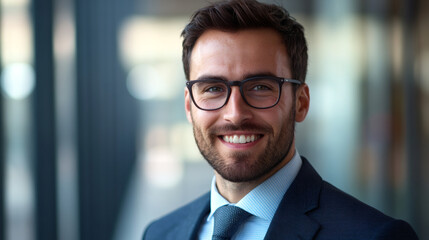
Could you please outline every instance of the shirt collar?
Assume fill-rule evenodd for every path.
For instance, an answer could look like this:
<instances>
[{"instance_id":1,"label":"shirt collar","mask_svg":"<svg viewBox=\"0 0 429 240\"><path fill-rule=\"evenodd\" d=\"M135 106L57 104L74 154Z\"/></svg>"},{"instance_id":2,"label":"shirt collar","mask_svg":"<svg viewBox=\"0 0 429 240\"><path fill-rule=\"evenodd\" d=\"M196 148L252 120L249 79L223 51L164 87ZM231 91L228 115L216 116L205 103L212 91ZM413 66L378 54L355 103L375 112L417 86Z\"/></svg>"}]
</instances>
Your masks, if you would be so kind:
<instances>
[{"instance_id":1,"label":"shirt collar","mask_svg":"<svg viewBox=\"0 0 429 240\"><path fill-rule=\"evenodd\" d=\"M220 207L226 205L234 205L258 217L271 221L276 211L279 204L287 190L297 175L302 164L302 161L297 151L295 151L295 154L291 160L283 167L272 176L251 191L236 204L232 204L222 197L218 191L216 185L215 177L212 178L210 204L211 210L207 219L208 221L212 218L215 211Z\"/></svg>"}]
</instances>

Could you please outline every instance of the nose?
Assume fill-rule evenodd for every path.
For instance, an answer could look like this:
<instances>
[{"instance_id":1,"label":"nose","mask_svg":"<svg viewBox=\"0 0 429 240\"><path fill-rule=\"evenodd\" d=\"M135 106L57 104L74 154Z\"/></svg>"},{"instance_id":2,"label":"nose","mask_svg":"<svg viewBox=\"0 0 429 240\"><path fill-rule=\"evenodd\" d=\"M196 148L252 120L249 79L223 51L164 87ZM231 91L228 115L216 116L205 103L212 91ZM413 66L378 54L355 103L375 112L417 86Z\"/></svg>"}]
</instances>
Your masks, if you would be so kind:
<instances>
[{"instance_id":1,"label":"nose","mask_svg":"<svg viewBox=\"0 0 429 240\"><path fill-rule=\"evenodd\" d=\"M252 114L251 107L247 105L240 93L239 87L235 86L231 87L231 94L229 99L227 103L223 108L223 112L224 112L223 116L224 120L225 120L235 125L239 125L244 122L252 118Z\"/></svg>"}]
</instances>

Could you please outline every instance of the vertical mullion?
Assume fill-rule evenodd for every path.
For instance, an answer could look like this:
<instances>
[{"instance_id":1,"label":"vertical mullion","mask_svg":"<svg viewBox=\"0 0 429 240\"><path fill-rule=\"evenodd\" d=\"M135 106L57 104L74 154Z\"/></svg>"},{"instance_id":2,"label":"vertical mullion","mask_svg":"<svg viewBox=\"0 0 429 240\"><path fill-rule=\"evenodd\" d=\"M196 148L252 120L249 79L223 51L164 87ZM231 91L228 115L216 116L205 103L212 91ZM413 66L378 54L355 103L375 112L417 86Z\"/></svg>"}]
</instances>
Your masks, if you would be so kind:
<instances>
[{"instance_id":1,"label":"vertical mullion","mask_svg":"<svg viewBox=\"0 0 429 240\"><path fill-rule=\"evenodd\" d=\"M401 15L403 27L403 46L403 73L402 78L404 82L405 110L405 141L406 147L407 181L406 185L408 198L407 201L408 217L418 233L420 230L420 220L418 208L421 206L419 189L421 160L422 159L421 150L422 146L419 128L421 126L418 115L421 108L418 99L419 94L417 90L419 86L414 70L415 68L416 50L415 45L415 37L417 30L415 25L417 14L417 0L402 0L402 11Z\"/></svg>"},{"instance_id":2,"label":"vertical mullion","mask_svg":"<svg viewBox=\"0 0 429 240\"><path fill-rule=\"evenodd\" d=\"M35 131L34 152L35 202L36 239L44 240L57 239L57 215L56 192L56 134L54 94L54 71L53 36L53 0L32 0L34 32L34 47L35 51L34 58L36 85L34 95L34 100L33 111Z\"/></svg>"}]
</instances>

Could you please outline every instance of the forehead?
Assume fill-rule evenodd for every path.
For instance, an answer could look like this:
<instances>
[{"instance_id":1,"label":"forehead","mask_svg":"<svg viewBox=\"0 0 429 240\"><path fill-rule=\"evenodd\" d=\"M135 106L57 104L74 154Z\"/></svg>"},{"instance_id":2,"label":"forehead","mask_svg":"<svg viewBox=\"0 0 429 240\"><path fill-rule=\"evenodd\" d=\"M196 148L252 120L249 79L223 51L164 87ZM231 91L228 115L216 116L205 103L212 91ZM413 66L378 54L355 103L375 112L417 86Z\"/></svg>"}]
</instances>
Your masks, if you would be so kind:
<instances>
[{"instance_id":1,"label":"forehead","mask_svg":"<svg viewBox=\"0 0 429 240\"><path fill-rule=\"evenodd\" d=\"M245 75L250 75L254 72L263 72L284 77L290 77L288 59L285 45L279 33L274 30L262 28L258 29L241 30L234 32L228 32L217 30L209 30L203 33L197 41L193 50L190 61L190 79L196 79L202 75L218 75L233 80L233 78L238 79Z\"/></svg>"}]
</instances>

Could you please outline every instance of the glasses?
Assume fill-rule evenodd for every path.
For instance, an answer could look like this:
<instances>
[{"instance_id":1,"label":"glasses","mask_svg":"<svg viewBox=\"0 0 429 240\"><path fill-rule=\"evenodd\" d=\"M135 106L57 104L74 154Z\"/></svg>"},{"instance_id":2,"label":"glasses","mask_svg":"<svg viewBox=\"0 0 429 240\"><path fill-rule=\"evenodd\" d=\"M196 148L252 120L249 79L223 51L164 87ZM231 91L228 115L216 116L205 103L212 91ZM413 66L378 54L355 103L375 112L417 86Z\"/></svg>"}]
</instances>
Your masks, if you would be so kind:
<instances>
[{"instance_id":1,"label":"glasses","mask_svg":"<svg viewBox=\"0 0 429 240\"><path fill-rule=\"evenodd\" d=\"M191 98L196 107L202 110L210 111L217 110L225 106L228 101L231 94L231 86L238 86L242 97L246 104L257 109L267 109L275 106L279 101L281 94L282 85L286 82L300 85L302 83L299 80L289 79L272 76L258 76L245 79L241 81L227 81L220 79L209 79L195 80L186 82L186 85L190 93Z\"/></svg>"}]
</instances>

